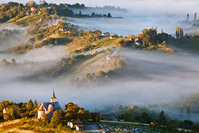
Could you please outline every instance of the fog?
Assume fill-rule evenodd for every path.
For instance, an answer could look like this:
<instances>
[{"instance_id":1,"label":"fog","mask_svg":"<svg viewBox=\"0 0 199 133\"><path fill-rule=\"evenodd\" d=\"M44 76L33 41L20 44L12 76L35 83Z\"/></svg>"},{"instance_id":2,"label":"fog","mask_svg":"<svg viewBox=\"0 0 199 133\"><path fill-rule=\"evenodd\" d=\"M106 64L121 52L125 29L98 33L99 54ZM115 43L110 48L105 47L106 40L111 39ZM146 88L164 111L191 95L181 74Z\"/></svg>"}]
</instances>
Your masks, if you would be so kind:
<instances>
[{"instance_id":1,"label":"fog","mask_svg":"<svg viewBox=\"0 0 199 133\"><path fill-rule=\"evenodd\" d=\"M119 51L126 58L124 69L119 72L111 79L110 79L102 85L87 87L72 86L68 84L58 84L57 80L65 80L63 79L47 80L41 82L21 79L20 76L26 76L27 72L24 74L25 65L22 72L13 70L13 68L7 68L7 72L5 69L1 68L5 74L1 74L1 83L0 88L5 92L0 94L0 100L7 100L23 101L27 99L37 99L41 102L49 99L54 88L59 101L63 104L72 101L90 109L100 108L106 105L113 104L141 105L152 104L161 104L173 102L183 96L184 96L198 92L198 86L199 84L197 80L199 77L199 66L198 55L184 54L165 54L135 50L128 50L124 49ZM64 56L58 54L61 52L56 52L56 61L52 58L48 56L39 58L33 56L36 51L38 55L47 54L53 50L47 47L44 52L43 48L39 50L32 51L22 57L18 56L14 56L19 60L23 60L24 58L28 61L37 62L33 64L29 64L32 69L28 69L28 75L33 71L35 73L34 67L39 72L56 66L63 57ZM13 96L17 94L20 98Z\"/></svg>"},{"instance_id":2,"label":"fog","mask_svg":"<svg viewBox=\"0 0 199 133\"><path fill-rule=\"evenodd\" d=\"M6 67L0 67L0 88L2 93L0 93L0 101L7 100L12 100L16 102L27 101L30 99L37 99L39 104L45 101L49 101L52 94L52 90L54 89L57 97L62 107L66 104L71 101L86 109L98 111L109 105L115 104L145 106L143 105L162 104L169 104L177 102L181 96L185 96L199 92L198 88L199 84L197 80L199 77L199 64L198 55L190 54L192 53L179 52L172 54L161 53L149 51L132 50L124 49L118 50L120 54L124 55L125 59L125 65L122 70L116 72L105 82L100 85L74 86L66 82L68 75L64 78L53 78L42 76L43 72L47 72L56 67L59 66L63 58L68 58L70 55L64 52L65 48L64 46L58 47L57 46L53 47L52 46L33 50L24 55L0 54L0 59L5 58L9 61L13 58L15 58L18 64L17 66Z\"/></svg>"},{"instance_id":3,"label":"fog","mask_svg":"<svg viewBox=\"0 0 199 133\"><path fill-rule=\"evenodd\" d=\"M26 31L27 27L17 26L13 24L0 24L0 30L7 29L7 30L11 30L13 32L11 36L10 35L4 36L4 37L0 42L1 47L0 52L4 51L8 49L13 46L18 45L26 41L27 38L31 36L27 34L25 34L25 29ZM17 32L16 32L12 30L17 30Z\"/></svg>"},{"instance_id":4,"label":"fog","mask_svg":"<svg viewBox=\"0 0 199 133\"><path fill-rule=\"evenodd\" d=\"M113 104L132 105L163 104L174 103L182 96L186 96L190 94L199 93L198 87L199 85L199 64L198 55L180 51L172 54L135 50L122 49L118 50L125 58L125 65L123 69L117 72L105 82L100 85L76 86L67 83L66 78L56 78L46 77L44 72L48 72L58 67L63 59L67 59L71 54L65 53L66 47L64 46L51 46L33 50L23 55L9 54L1 52L0 55L0 60L5 58L10 62L12 58L15 58L18 66L0 67L0 101L7 100L12 100L16 102L25 102L31 99L37 99L39 103L50 100L53 88L55 90L56 96L62 107L66 104L71 101L86 109L95 110L103 109L105 106ZM117 10L119 11L107 10L87 10L81 12L86 13L90 13L94 11L98 13L106 13L111 12L113 17L123 17L121 18L86 18L82 19L76 18L67 18L66 22L70 22L78 26L83 29L99 29L105 32L116 33L120 35L138 34L143 29L158 26L158 32L162 28L171 34L175 34L175 30L176 26L184 25L178 21L186 19L186 13L198 12L198 6L199 2L196 0L143 0L125 0L121 2L121 0L81 0L83 1L74 0L62 1L60 0L56 3L73 3L80 2L93 7L107 5L119 6L128 10L128 12ZM21 43L26 40L26 37L23 41L19 36L17 36L22 42L11 41L0 43L0 51L7 49L16 44ZM13 27L16 29L23 29L24 27ZM14 29L7 25L6 29ZM28 2L22 0L17 2ZM50 0L46 2L54 2ZM10 45L4 46L9 43ZM8 2L7 0L3 2Z\"/></svg>"},{"instance_id":5,"label":"fog","mask_svg":"<svg viewBox=\"0 0 199 133\"><path fill-rule=\"evenodd\" d=\"M94 12L98 14L107 14L110 12L113 18L73 18L66 20L69 22L77 25L81 28L86 30L90 29L94 30L98 29L104 32L109 32L112 34L117 33L117 34L126 36L130 34L136 35L142 32L143 28L149 28L157 26L159 33L163 27L164 32L175 35L176 27L181 27L185 28L184 31L189 33L190 27L189 29L184 25L180 22L186 20L186 14L190 12L190 20L193 20L193 16L194 12L198 12L198 9L196 5L198 5L198 1L191 1L185 0L181 1L175 0L164 1L164 0L159 1L155 0L151 1L147 0L137 1L132 1L127 0L123 2L118 1L120 0L114 1L110 0L105 2L104 1L98 2L100 6L107 5L114 5L115 7L119 6L123 9L128 9L126 10L120 10L103 8L99 8L79 9L73 10L78 14L80 10L84 14L90 14ZM95 5L90 5L91 3L87 5L95 7ZM116 18L121 17L123 18Z\"/></svg>"}]
</instances>

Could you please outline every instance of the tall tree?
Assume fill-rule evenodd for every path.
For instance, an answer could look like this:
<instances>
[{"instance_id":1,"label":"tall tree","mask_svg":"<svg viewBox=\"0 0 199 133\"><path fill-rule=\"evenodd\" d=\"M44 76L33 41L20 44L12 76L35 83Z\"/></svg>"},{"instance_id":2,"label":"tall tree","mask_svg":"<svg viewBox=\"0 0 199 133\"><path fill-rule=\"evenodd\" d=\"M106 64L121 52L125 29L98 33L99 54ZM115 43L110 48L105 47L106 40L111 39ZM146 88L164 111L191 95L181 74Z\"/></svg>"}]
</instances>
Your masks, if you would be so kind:
<instances>
[{"instance_id":1,"label":"tall tree","mask_svg":"<svg viewBox=\"0 0 199 133\"><path fill-rule=\"evenodd\" d=\"M179 38L179 27L177 27L176 30L176 38Z\"/></svg>"},{"instance_id":2,"label":"tall tree","mask_svg":"<svg viewBox=\"0 0 199 133\"><path fill-rule=\"evenodd\" d=\"M158 118L158 122L159 124L164 125L166 124L166 118L164 112L165 111L161 111Z\"/></svg>"},{"instance_id":3,"label":"tall tree","mask_svg":"<svg viewBox=\"0 0 199 133\"><path fill-rule=\"evenodd\" d=\"M163 27L161 30L161 33L165 33L163 31Z\"/></svg>"},{"instance_id":4,"label":"tall tree","mask_svg":"<svg viewBox=\"0 0 199 133\"><path fill-rule=\"evenodd\" d=\"M35 99L33 106L33 108L37 108L38 106L38 104L36 100Z\"/></svg>"},{"instance_id":5,"label":"tall tree","mask_svg":"<svg viewBox=\"0 0 199 133\"><path fill-rule=\"evenodd\" d=\"M157 26L155 26L155 30L157 34Z\"/></svg>"},{"instance_id":6,"label":"tall tree","mask_svg":"<svg viewBox=\"0 0 199 133\"><path fill-rule=\"evenodd\" d=\"M26 105L26 109L28 110L32 110L33 108L33 103L31 99L30 99L28 103Z\"/></svg>"},{"instance_id":7,"label":"tall tree","mask_svg":"<svg viewBox=\"0 0 199 133\"><path fill-rule=\"evenodd\" d=\"M198 19L197 18L197 13L195 11L194 16L194 20Z\"/></svg>"},{"instance_id":8,"label":"tall tree","mask_svg":"<svg viewBox=\"0 0 199 133\"><path fill-rule=\"evenodd\" d=\"M189 19L189 12L187 15L187 22Z\"/></svg>"},{"instance_id":9,"label":"tall tree","mask_svg":"<svg viewBox=\"0 0 199 133\"><path fill-rule=\"evenodd\" d=\"M180 27L180 35L179 33L180 38L183 38L184 35L182 27Z\"/></svg>"},{"instance_id":10,"label":"tall tree","mask_svg":"<svg viewBox=\"0 0 199 133\"><path fill-rule=\"evenodd\" d=\"M108 17L112 17L112 16L109 12L107 16Z\"/></svg>"}]
</instances>

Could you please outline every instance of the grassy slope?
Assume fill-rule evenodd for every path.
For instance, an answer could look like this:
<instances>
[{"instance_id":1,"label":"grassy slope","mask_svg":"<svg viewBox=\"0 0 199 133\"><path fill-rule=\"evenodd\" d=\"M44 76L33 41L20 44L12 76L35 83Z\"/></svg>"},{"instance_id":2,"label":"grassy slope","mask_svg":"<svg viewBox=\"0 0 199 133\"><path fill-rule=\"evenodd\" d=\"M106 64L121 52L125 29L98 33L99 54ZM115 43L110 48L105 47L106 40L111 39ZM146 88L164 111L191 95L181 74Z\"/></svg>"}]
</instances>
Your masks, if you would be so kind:
<instances>
[{"instance_id":1,"label":"grassy slope","mask_svg":"<svg viewBox=\"0 0 199 133\"><path fill-rule=\"evenodd\" d=\"M80 50L87 48L85 47L89 47L90 50L99 48L109 46L119 46L120 44L121 38L112 39L108 38L104 38L102 39L94 42L90 45L84 45L82 46L76 43L74 43L72 42L67 45L68 47L68 48L67 52L71 53L73 52L82 51Z\"/></svg>"},{"instance_id":2,"label":"grassy slope","mask_svg":"<svg viewBox=\"0 0 199 133\"><path fill-rule=\"evenodd\" d=\"M186 50L194 51L195 52L199 52L199 38L192 38L186 39L182 38L184 39L170 39L167 44L171 46L173 46Z\"/></svg>"},{"instance_id":3,"label":"grassy slope","mask_svg":"<svg viewBox=\"0 0 199 133\"><path fill-rule=\"evenodd\" d=\"M108 63L112 60L114 60L115 59L111 59L110 61L105 59L107 54L103 53L97 53L99 54L88 57L84 57L86 58L76 60L73 64L69 66L66 64L65 64L60 67L58 67L52 75L56 74L57 72L59 73L58 75L62 77L65 75L69 76L70 77L74 77L83 76L86 72L93 73L97 73L98 71L102 71L106 72L110 70L112 70L112 66Z\"/></svg>"}]
</instances>

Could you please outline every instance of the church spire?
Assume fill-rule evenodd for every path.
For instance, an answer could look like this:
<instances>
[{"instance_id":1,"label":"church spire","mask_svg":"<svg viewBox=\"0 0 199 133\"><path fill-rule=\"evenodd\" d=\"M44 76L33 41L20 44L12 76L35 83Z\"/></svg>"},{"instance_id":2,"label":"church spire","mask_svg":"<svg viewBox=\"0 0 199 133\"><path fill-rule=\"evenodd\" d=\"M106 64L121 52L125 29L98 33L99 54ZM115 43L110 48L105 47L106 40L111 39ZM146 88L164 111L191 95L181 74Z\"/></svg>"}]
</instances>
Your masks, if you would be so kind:
<instances>
[{"instance_id":1,"label":"church spire","mask_svg":"<svg viewBox=\"0 0 199 133\"><path fill-rule=\"evenodd\" d=\"M51 99L51 102L56 102L56 99L54 89L53 92Z\"/></svg>"},{"instance_id":2,"label":"church spire","mask_svg":"<svg viewBox=\"0 0 199 133\"><path fill-rule=\"evenodd\" d=\"M53 92L52 98L56 98L55 95L54 89Z\"/></svg>"}]
</instances>

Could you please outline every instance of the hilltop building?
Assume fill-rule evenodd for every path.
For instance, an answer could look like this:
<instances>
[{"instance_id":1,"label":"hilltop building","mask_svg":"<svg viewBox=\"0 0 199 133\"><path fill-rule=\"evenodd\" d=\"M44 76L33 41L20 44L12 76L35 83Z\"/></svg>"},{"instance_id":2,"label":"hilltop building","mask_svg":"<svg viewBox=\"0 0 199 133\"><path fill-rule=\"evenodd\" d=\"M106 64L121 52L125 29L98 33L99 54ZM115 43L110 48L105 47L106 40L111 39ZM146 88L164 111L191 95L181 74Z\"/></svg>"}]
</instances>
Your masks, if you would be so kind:
<instances>
[{"instance_id":1,"label":"hilltop building","mask_svg":"<svg viewBox=\"0 0 199 133\"><path fill-rule=\"evenodd\" d=\"M42 118L43 114L46 114L47 115L49 120L50 120L53 114L56 110L60 110L61 108L59 104L59 102L57 102L57 98L55 96L54 90L51 98L51 102L43 102L39 108L38 111L38 119L41 118Z\"/></svg>"}]
</instances>

